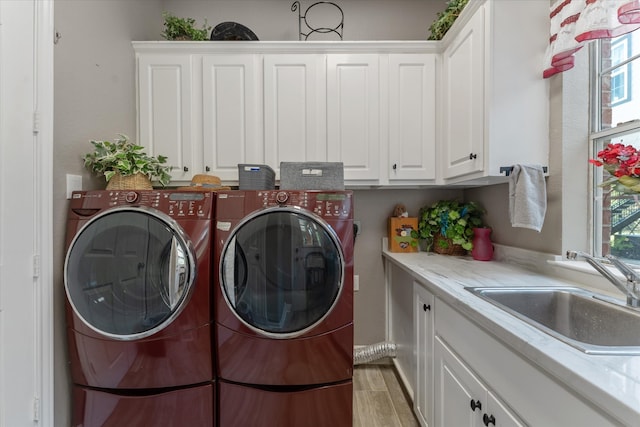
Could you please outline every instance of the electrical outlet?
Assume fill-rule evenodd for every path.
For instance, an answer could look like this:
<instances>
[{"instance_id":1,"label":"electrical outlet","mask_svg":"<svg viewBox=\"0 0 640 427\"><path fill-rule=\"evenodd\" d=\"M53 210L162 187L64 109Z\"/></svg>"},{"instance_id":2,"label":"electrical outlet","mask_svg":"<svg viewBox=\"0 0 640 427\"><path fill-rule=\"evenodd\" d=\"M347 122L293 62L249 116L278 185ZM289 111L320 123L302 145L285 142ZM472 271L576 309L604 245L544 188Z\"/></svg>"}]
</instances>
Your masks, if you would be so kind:
<instances>
[{"instance_id":1,"label":"electrical outlet","mask_svg":"<svg viewBox=\"0 0 640 427\"><path fill-rule=\"evenodd\" d=\"M354 288L354 292L359 290L359 275L354 275L354 279L353 284Z\"/></svg>"},{"instance_id":2,"label":"electrical outlet","mask_svg":"<svg viewBox=\"0 0 640 427\"><path fill-rule=\"evenodd\" d=\"M66 195L67 199L71 199L72 193L74 191L82 191L82 176L78 175L66 174Z\"/></svg>"}]
</instances>

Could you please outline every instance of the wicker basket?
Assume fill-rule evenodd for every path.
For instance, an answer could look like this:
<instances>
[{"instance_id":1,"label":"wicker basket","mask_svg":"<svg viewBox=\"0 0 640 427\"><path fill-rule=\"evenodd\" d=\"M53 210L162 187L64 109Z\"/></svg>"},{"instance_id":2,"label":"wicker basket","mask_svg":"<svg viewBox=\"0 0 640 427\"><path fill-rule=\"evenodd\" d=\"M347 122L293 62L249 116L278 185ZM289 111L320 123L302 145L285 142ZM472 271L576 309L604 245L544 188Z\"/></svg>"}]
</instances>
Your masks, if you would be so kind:
<instances>
[{"instance_id":1,"label":"wicker basket","mask_svg":"<svg viewBox=\"0 0 640 427\"><path fill-rule=\"evenodd\" d=\"M435 235L434 242L433 251L439 254L448 255L462 256L467 254L467 252L461 245L453 244L451 240L445 237L439 233Z\"/></svg>"},{"instance_id":2,"label":"wicker basket","mask_svg":"<svg viewBox=\"0 0 640 427\"><path fill-rule=\"evenodd\" d=\"M133 175L123 176L117 172L108 182L106 188L108 190L149 190L153 189L152 183L149 178L145 175L140 173Z\"/></svg>"}]
</instances>

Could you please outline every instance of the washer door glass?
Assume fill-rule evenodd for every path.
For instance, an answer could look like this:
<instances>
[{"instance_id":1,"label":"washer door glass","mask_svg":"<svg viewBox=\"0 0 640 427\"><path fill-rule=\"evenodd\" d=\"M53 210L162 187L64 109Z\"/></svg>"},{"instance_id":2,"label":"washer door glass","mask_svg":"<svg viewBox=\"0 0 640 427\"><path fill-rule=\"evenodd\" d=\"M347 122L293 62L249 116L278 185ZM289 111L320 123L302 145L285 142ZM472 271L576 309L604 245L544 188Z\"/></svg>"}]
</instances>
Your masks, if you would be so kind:
<instances>
[{"instance_id":1,"label":"washer door glass","mask_svg":"<svg viewBox=\"0 0 640 427\"><path fill-rule=\"evenodd\" d=\"M77 234L68 251L65 266L65 287L68 299L76 314L93 330L117 339L132 339L147 336L167 326L181 311L190 292L195 276L195 257L181 227L169 217L154 209L140 208L115 209L93 219Z\"/></svg>"},{"instance_id":2,"label":"washer door glass","mask_svg":"<svg viewBox=\"0 0 640 427\"><path fill-rule=\"evenodd\" d=\"M251 328L267 335L283 338L302 334L326 317L336 302L343 285L344 262L340 243L330 226L314 215L296 209L274 208L260 212L242 223L232 232L225 246L221 260L221 285L228 303L243 322Z\"/></svg>"}]
</instances>

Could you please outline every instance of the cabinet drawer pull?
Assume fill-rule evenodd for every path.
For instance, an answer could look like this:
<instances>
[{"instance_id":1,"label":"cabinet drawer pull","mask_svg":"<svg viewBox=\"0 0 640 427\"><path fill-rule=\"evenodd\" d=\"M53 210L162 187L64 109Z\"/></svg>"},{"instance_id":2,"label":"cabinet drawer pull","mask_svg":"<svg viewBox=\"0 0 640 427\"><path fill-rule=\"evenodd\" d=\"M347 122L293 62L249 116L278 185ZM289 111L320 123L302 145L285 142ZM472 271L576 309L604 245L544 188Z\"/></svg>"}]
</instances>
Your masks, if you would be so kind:
<instances>
[{"instance_id":1,"label":"cabinet drawer pull","mask_svg":"<svg viewBox=\"0 0 640 427\"><path fill-rule=\"evenodd\" d=\"M426 311L430 311L431 310L431 306L426 304L423 304L423 309L426 313Z\"/></svg>"},{"instance_id":2,"label":"cabinet drawer pull","mask_svg":"<svg viewBox=\"0 0 640 427\"><path fill-rule=\"evenodd\" d=\"M395 162L392 167L392 168L394 171L397 170L397 165Z\"/></svg>"},{"instance_id":3,"label":"cabinet drawer pull","mask_svg":"<svg viewBox=\"0 0 640 427\"><path fill-rule=\"evenodd\" d=\"M209 166L206 166L205 169L206 172L209 172L211 170Z\"/></svg>"},{"instance_id":4,"label":"cabinet drawer pull","mask_svg":"<svg viewBox=\"0 0 640 427\"><path fill-rule=\"evenodd\" d=\"M184 172L188 172L189 170L190 169L186 166L184 166L183 169Z\"/></svg>"},{"instance_id":5,"label":"cabinet drawer pull","mask_svg":"<svg viewBox=\"0 0 640 427\"><path fill-rule=\"evenodd\" d=\"M477 154L471 153L470 152L469 159L469 160L473 160L477 158Z\"/></svg>"},{"instance_id":6,"label":"cabinet drawer pull","mask_svg":"<svg viewBox=\"0 0 640 427\"><path fill-rule=\"evenodd\" d=\"M470 406L473 412L474 410L474 413L476 409L480 409L481 411L482 407L481 403L479 400L475 400L474 402L473 398L470 402Z\"/></svg>"},{"instance_id":7,"label":"cabinet drawer pull","mask_svg":"<svg viewBox=\"0 0 640 427\"><path fill-rule=\"evenodd\" d=\"M495 418L493 415L489 415L485 413L483 416L483 421L484 425L488 427L491 423L492 424L495 426Z\"/></svg>"}]
</instances>

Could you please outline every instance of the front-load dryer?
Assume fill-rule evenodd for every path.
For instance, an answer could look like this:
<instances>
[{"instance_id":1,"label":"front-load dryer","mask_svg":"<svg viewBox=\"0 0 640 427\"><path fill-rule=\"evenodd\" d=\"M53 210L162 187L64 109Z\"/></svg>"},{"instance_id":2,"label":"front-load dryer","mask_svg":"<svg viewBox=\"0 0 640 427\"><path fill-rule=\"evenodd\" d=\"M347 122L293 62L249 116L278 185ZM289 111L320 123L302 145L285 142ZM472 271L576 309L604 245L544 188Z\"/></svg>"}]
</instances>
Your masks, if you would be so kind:
<instances>
[{"instance_id":1,"label":"front-load dryer","mask_svg":"<svg viewBox=\"0 0 640 427\"><path fill-rule=\"evenodd\" d=\"M215 291L215 326L220 426L284 427L305 425L338 427L352 424L353 329L353 204L351 191L270 191L231 191L218 193L216 205L214 265L218 282Z\"/></svg>"},{"instance_id":2,"label":"front-load dryer","mask_svg":"<svg viewBox=\"0 0 640 427\"><path fill-rule=\"evenodd\" d=\"M212 218L216 199L210 192L183 192L170 190L120 191L97 191L74 192L69 206L66 239L67 251L64 269L68 347L73 387L72 426L214 426L215 387L213 363L210 295Z\"/></svg>"}]
</instances>

